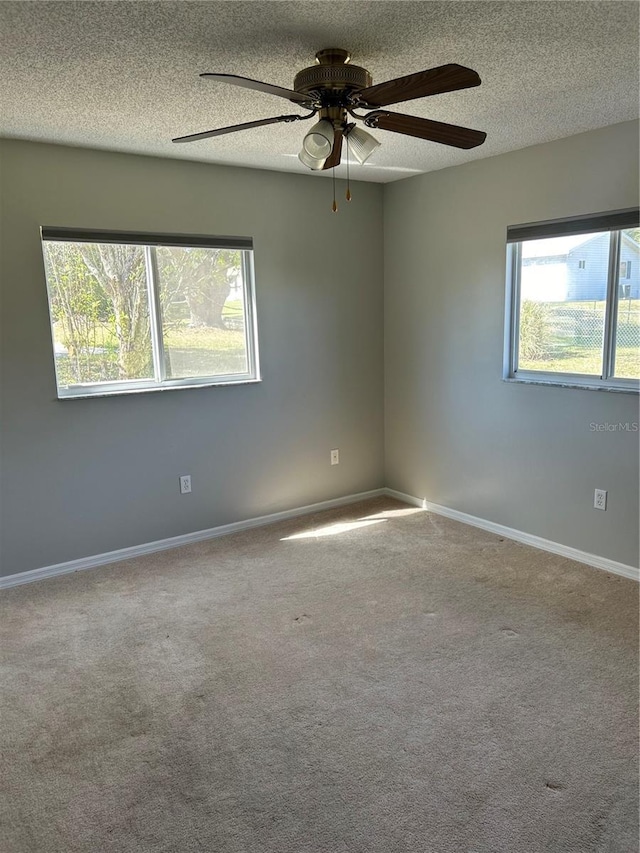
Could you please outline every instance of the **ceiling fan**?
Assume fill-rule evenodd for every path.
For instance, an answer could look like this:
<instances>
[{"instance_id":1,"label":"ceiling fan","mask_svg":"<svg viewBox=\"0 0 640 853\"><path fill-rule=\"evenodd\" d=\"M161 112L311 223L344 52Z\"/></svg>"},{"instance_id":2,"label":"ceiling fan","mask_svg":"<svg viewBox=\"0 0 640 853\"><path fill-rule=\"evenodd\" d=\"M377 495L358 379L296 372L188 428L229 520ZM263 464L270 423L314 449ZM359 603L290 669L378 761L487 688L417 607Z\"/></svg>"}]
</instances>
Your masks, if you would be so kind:
<instances>
[{"instance_id":1,"label":"ceiling fan","mask_svg":"<svg viewBox=\"0 0 640 853\"><path fill-rule=\"evenodd\" d=\"M486 133L477 130L389 111L383 108L400 102L481 85L481 80L476 71L457 64L448 64L411 74L374 85L369 70L350 64L350 52L338 48L327 48L316 53L316 64L299 72L294 79L293 90L232 74L202 73L201 77L279 96L309 111L307 115L289 114L258 120L174 138L175 143L191 142L276 123L308 120L318 115L319 119L304 138L299 160L313 170L327 170L340 164L344 139L359 163L363 164L380 143L348 118L359 120L368 128L377 128L465 149L476 147L485 141ZM361 114L355 110L372 111Z\"/></svg>"}]
</instances>

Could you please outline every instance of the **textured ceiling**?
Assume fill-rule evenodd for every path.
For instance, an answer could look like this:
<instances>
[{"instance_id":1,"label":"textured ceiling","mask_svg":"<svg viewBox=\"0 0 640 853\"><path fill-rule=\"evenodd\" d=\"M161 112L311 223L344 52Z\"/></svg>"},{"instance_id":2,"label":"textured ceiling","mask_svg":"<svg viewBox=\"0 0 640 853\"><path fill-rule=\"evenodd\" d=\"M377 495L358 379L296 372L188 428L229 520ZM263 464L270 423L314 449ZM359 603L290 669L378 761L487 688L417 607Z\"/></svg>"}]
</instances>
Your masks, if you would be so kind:
<instances>
[{"instance_id":1,"label":"textured ceiling","mask_svg":"<svg viewBox=\"0 0 640 853\"><path fill-rule=\"evenodd\" d=\"M352 176L362 180L388 181L516 149L630 119L638 116L638 3L581 0L500 2L364 2L263 2L247 2L0 2L0 135L4 136L310 174L296 159L306 125L276 125L184 145L171 144L171 137L295 111L287 100L198 78L205 71L239 74L290 88L297 70L313 64L315 51L328 46L348 48L354 63L368 68L376 82L454 61L479 71L481 87L409 102L391 109L487 131L487 143L472 151L463 151L378 130L373 133L383 143L365 167L353 167Z\"/></svg>"}]
</instances>

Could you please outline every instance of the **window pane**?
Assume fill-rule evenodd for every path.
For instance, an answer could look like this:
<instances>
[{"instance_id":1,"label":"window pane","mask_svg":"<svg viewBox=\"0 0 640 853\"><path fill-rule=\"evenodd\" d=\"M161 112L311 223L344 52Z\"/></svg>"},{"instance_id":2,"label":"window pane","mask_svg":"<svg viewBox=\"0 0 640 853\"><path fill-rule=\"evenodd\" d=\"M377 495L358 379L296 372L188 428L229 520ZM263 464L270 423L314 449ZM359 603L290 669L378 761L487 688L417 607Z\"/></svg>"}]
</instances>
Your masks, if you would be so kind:
<instances>
[{"instance_id":1,"label":"window pane","mask_svg":"<svg viewBox=\"0 0 640 853\"><path fill-rule=\"evenodd\" d=\"M156 252L165 358L166 378L171 379L237 374L246 374L248 370L247 346L245 331L245 290L242 267L242 250L205 248L159 247Z\"/></svg>"},{"instance_id":2,"label":"window pane","mask_svg":"<svg viewBox=\"0 0 640 853\"><path fill-rule=\"evenodd\" d=\"M602 376L603 348L610 240L609 232L524 241L521 245L520 274L520 313L518 369Z\"/></svg>"},{"instance_id":3,"label":"window pane","mask_svg":"<svg viewBox=\"0 0 640 853\"><path fill-rule=\"evenodd\" d=\"M629 229L621 232L620 239L620 263L617 293L617 313L615 367L615 376L619 378L640 379L640 277L639 273L640 239L640 229Z\"/></svg>"},{"instance_id":4,"label":"window pane","mask_svg":"<svg viewBox=\"0 0 640 853\"><path fill-rule=\"evenodd\" d=\"M56 372L59 389L89 383L99 383L153 378L153 368L144 251L141 246L91 243L44 241L45 265L54 343Z\"/></svg>"}]
</instances>

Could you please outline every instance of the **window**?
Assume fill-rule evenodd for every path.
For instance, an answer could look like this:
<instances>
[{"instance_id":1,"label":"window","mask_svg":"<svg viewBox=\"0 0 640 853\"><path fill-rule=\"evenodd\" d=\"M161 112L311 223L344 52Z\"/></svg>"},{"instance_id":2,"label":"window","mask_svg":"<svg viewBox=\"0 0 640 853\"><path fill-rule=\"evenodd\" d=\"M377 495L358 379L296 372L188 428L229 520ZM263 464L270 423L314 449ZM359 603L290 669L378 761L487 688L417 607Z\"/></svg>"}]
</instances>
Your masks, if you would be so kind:
<instances>
[{"instance_id":1,"label":"window","mask_svg":"<svg viewBox=\"0 0 640 853\"><path fill-rule=\"evenodd\" d=\"M259 378L253 280L252 239L138 234L47 228L41 229L58 392L61 398L253 381Z\"/></svg>"},{"instance_id":2,"label":"window","mask_svg":"<svg viewBox=\"0 0 640 853\"><path fill-rule=\"evenodd\" d=\"M638 390L640 375L640 283L638 273L640 246L639 210L633 209L571 219L509 227L507 231L507 328L505 338L505 378L556 384L620 390Z\"/></svg>"}]
</instances>

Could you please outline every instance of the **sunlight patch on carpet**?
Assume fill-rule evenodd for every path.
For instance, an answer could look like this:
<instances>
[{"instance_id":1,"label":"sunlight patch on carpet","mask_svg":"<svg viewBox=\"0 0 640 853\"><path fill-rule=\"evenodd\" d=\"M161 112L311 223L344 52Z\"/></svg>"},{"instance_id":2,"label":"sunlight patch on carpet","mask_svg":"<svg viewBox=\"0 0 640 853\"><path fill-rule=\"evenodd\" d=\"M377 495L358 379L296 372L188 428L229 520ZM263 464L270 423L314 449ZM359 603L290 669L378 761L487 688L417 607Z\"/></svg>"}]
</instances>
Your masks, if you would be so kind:
<instances>
[{"instance_id":1,"label":"sunlight patch on carpet","mask_svg":"<svg viewBox=\"0 0 640 853\"><path fill-rule=\"evenodd\" d=\"M406 508L408 509L387 510L372 515L364 516L362 520L377 519L381 519L385 520L387 519L408 516L412 515L416 513L420 513L425 510L421 508Z\"/></svg>"},{"instance_id":2,"label":"sunlight patch on carpet","mask_svg":"<svg viewBox=\"0 0 640 853\"><path fill-rule=\"evenodd\" d=\"M363 519L358 521L337 523L331 524L324 527L313 529L285 537L279 541L284 541L331 536L337 535L357 529L381 523L387 519L384 518Z\"/></svg>"}]
</instances>

